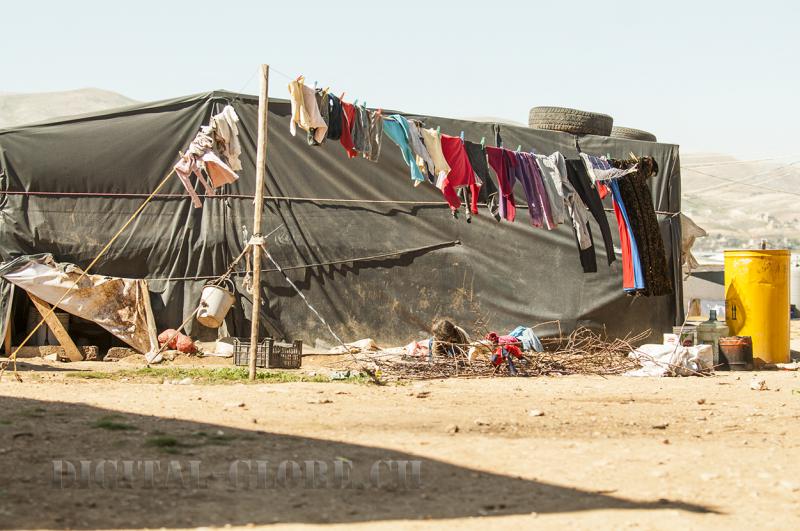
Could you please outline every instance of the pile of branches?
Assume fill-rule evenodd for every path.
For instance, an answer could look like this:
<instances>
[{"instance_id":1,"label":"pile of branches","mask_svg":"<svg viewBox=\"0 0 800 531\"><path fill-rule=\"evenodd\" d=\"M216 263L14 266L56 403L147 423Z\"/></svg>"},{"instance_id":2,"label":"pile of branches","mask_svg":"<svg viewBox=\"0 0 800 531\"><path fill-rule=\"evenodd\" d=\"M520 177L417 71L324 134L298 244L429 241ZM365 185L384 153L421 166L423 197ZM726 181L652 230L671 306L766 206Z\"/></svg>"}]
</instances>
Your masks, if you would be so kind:
<instances>
[{"instance_id":1,"label":"pile of branches","mask_svg":"<svg viewBox=\"0 0 800 531\"><path fill-rule=\"evenodd\" d=\"M491 361L491 349L478 343L466 344L449 344L453 355L436 355L427 358L411 357L385 357L378 355L370 360L385 378L411 379L470 378L501 376L535 376L580 374L595 375L615 375L639 368L638 362L628 357L629 353L650 334L650 330L634 335L629 335L622 339L608 337L604 330L598 332L582 326L565 336L561 335L559 326L558 336L542 338L544 352L524 352L521 358L511 358L512 364L505 361L495 366ZM468 356L469 348L478 345L479 353L470 361Z\"/></svg>"}]
</instances>

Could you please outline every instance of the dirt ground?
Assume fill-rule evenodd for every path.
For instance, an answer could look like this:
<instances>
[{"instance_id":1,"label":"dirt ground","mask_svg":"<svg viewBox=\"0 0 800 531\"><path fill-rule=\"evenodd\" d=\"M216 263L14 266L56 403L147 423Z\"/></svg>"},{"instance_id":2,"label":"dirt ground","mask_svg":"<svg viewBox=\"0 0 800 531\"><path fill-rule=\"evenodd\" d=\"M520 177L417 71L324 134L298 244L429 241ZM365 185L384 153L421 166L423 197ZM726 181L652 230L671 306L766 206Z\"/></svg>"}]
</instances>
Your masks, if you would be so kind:
<instances>
[{"instance_id":1,"label":"dirt ground","mask_svg":"<svg viewBox=\"0 0 800 531\"><path fill-rule=\"evenodd\" d=\"M800 528L800 375L796 372L760 372L770 390L750 390L752 373L718 373L716 377L667 379L581 376L432 381L380 386L354 382L215 383L164 384L156 377L105 375L104 371L131 370L136 362L64 364L25 359L22 384L5 374L0 388L0 527L18 529L63 528L92 529L284 526L360 528L608 528ZM233 482L228 472L235 460L260 461L279 478L279 463L315 461L351 463L351 482L332 484ZM115 483L98 481L96 463L101 460L158 462L162 472L149 483L144 473ZM368 472L381 460L419 461L419 475L410 474L405 480L374 481ZM89 460L94 474L81 484L79 460ZM163 474L178 462L182 476Z\"/></svg>"}]
</instances>

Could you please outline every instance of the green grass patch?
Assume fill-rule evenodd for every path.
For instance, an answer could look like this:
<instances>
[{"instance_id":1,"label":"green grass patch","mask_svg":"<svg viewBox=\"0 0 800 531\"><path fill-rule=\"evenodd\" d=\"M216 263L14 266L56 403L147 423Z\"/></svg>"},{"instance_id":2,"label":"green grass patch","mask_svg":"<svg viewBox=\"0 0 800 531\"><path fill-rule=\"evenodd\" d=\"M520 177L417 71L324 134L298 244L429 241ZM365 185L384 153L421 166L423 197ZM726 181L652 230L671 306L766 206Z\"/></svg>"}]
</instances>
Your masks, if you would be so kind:
<instances>
[{"instance_id":1,"label":"green grass patch","mask_svg":"<svg viewBox=\"0 0 800 531\"><path fill-rule=\"evenodd\" d=\"M182 448L189 446L181 442L176 438L171 436L161 435L147 439L145 443L147 446L154 447L166 453L170 453L172 454L179 453Z\"/></svg>"},{"instance_id":2,"label":"green grass patch","mask_svg":"<svg viewBox=\"0 0 800 531\"><path fill-rule=\"evenodd\" d=\"M31 418L43 418L47 410L41 407L40 407L36 407L31 409L26 409L20 410L17 414L22 417Z\"/></svg>"},{"instance_id":3,"label":"green grass patch","mask_svg":"<svg viewBox=\"0 0 800 531\"><path fill-rule=\"evenodd\" d=\"M12 423L12 421L7 419L0 419L0 425L11 425Z\"/></svg>"},{"instance_id":4,"label":"green grass patch","mask_svg":"<svg viewBox=\"0 0 800 531\"><path fill-rule=\"evenodd\" d=\"M153 381L192 379L192 383L211 384L238 383L247 383L249 379L248 369L243 367L201 368L167 367L146 367L135 369L129 369L105 372L95 371L84 371L68 373L66 377L84 379L105 379L118 380L123 378ZM286 371L269 371L261 370L256 373L256 383L283 383L304 382L327 383L332 381L327 375L309 375L305 373ZM353 376L336 382L361 383L367 383L371 380L366 376Z\"/></svg>"},{"instance_id":5,"label":"green grass patch","mask_svg":"<svg viewBox=\"0 0 800 531\"><path fill-rule=\"evenodd\" d=\"M119 422L120 416L116 415L109 416L106 416L98 419L91 427L113 431L128 431L137 429L135 426L121 422Z\"/></svg>"}]
</instances>

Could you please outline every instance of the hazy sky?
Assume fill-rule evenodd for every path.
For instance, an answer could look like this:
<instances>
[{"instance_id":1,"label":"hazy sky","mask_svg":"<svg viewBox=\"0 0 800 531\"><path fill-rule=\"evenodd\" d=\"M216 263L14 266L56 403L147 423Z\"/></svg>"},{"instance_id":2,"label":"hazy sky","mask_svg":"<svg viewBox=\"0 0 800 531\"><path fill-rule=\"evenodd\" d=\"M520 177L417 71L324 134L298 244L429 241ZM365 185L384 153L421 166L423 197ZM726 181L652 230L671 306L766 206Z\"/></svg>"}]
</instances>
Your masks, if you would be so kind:
<instances>
[{"instance_id":1,"label":"hazy sky","mask_svg":"<svg viewBox=\"0 0 800 531\"><path fill-rule=\"evenodd\" d=\"M287 80L275 71L293 76L300 74L376 106L451 117L496 116L527 123L528 108L538 105L566 106L612 114L616 124L647 129L664 141L680 144L684 152L723 152L747 159L800 154L798 143L800 80L800 3L789 1L545 1L327 1L242 2L230 1L24 1L0 3L0 92L36 92L95 87L116 91L138 100L161 99L220 88L256 93L256 66L263 62L273 65L271 94L285 98Z\"/></svg>"}]
</instances>

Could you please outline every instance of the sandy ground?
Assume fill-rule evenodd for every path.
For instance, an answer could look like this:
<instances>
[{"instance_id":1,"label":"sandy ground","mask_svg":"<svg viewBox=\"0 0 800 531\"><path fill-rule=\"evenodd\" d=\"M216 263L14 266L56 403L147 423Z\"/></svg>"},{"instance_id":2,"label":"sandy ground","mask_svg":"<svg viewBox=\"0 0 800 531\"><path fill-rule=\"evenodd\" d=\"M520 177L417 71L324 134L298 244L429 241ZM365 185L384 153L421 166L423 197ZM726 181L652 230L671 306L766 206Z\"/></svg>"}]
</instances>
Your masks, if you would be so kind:
<instances>
[{"instance_id":1,"label":"sandy ground","mask_svg":"<svg viewBox=\"0 0 800 531\"><path fill-rule=\"evenodd\" d=\"M750 390L751 373L722 373L710 378L644 379L584 376L433 381L384 386L347 383L216 384L168 385L131 378L124 381L68 377L76 371L121 369L126 363L47 364L40 360L25 360L24 384L6 376L0 386L0 527L18 529L183 528L236 526L383 528L605 528L800 528L800 377L797 372L761 372L769 391ZM238 485L227 475L234 460L265 461L271 478L281 477L279 463L319 460L329 465L328 483L305 485L304 480L259 484L257 472L248 486L241 462ZM162 467L149 484L141 468L133 477L103 484L95 473L100 459L157 463ZM404 483L391 474L370 478L373 463L383 460L419 461L419 477L410 472ZM350 461L350 482L332 481L334 464ZM80 471L80 460L90 460L92 473L84 484L70 473L70 464ZM54 472L53 460L64 463L64 473Z\"/></svg>"}]
</instances>

